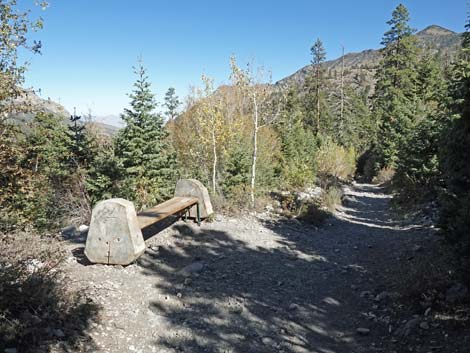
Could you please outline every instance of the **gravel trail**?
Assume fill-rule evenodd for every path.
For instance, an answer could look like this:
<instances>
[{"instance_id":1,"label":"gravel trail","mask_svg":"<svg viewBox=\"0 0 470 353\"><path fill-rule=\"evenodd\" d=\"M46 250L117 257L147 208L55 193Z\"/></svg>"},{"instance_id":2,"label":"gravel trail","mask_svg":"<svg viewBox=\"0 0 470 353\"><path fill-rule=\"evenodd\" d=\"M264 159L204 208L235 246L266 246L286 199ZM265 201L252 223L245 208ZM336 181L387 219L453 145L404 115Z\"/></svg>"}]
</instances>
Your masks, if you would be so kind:
<instances>
[{"instance_id":1,"label":"gravel trail","mask_svg":"<svg viewBox=\"0 0 470 353\"><path fill-rule=\"evenodd\" d=\"M90 352L223 352L242 353L271 352L298 353L309 352L328 353L393 352L388 347L396 341L391 332L395 331L386 315L379 316L380 302L387 294L390 272L396 274L400 264L413 250L434 236L431 230L394 221L389 206L390 197L380 187L366 184L355 184L345 190L345 204L320 229L291 220L278 220L249 217L232 219L220 217L214 223L203 223L201 227L189 222L179 221L147 241L148 250L137 263L126 267L117 266L87 265L80 253L80 245L70 245L75 255L67 266L68 273L78 285L87 286L94 300L102 306L99 320L90 329Z\"/></svg>"}]
</instances>

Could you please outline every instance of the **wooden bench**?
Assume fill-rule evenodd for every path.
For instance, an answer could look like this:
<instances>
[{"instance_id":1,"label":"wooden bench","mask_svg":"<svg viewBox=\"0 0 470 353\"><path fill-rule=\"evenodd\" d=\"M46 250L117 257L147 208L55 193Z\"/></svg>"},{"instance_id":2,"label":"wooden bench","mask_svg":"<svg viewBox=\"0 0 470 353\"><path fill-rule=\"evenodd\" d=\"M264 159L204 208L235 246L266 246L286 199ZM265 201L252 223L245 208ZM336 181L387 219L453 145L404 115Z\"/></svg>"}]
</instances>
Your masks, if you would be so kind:
<instances>
[{"instance_id":1,"label":"wooden bench","mask_svg":"<svg viewBox=\"0 0 470 353\"><path fill-rule=\"evenodd\" d=\"M200 213L199 202L198 198L192 197L173 197L173 198L162 203L152 208L139 212L137 215L138 222L141 229L148 227L170 216L184 212L185 218L190 208L196 205L197 212L196 219L199 226L201 221L200 218Z\"/></svg>"},{"instance_id":2,"label":"wooden bench","mask_svg":"<svg viewBox=\"0 0 470 353\"><path fill-rule=\"evenodd\" d=\"M149 209L136 213L133 203L127 200L118 198L101 201L93 208L85 249L85 254L92 263L114 264L125 265L132 263L145 251L145 242L142 234L142 230L170 216L183 214L185 218L189 216L194 217L200 226L201 218L206 218L214 214L207 189L197 180L189 179L178 180L173 198Z\"/></svg>"}]
</instances>

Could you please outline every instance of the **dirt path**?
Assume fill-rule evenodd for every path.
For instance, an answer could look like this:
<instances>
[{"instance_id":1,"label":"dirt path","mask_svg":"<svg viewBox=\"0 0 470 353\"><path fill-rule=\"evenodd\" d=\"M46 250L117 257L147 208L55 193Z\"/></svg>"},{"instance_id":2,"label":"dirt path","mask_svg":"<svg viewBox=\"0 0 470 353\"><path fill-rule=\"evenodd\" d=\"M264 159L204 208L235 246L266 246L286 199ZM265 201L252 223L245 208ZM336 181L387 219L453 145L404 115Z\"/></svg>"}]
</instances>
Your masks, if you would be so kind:
<instances>
[{"instance_id":1,"label":"dirt path","mask_svg":"<svg viewBox=\"0 0 470 353\"><path fill-rule=\"evenodd\" d=\"M102 306L99 322L93 324L90 333L93 343L89 351L104 352L227 352L239 353L262 352L349 352L394 352L388 347L396 345L396 352L408 351L392 333L398 328L380 302L386 299L390 285L389 276L392 271L395 275L401 261L407 261L414 248L429 241L432 231L394 223L389 213L389 197L377 186L357 184L346 191L345 206L319 230L293 221L257 220L253 218L239 219L223 219L197 227L191 223L178 222L150 240L148 251L136 264L125 267L81 264L79 252L76 248L68 266L69 273L78 285L87 285L95 301Z\"/></svg>"}]
</instances>

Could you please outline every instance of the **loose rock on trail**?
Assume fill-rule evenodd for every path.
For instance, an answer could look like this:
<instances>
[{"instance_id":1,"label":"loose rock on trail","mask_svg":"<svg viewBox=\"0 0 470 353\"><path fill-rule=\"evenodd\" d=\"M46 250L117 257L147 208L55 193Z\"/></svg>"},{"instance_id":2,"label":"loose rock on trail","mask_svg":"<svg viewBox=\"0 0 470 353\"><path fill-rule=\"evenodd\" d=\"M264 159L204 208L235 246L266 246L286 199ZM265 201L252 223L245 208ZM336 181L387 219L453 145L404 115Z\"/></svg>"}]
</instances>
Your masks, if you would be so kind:
<instances>
[{"instance_id":1,"label":"loose rock on trail","mask_svg":"<svg viewBox=\"0 0 470 353\"><path fill-rule=\"evenodd\" d=\"M446 342L433 342L433 326L428 325L425 315L396 320L388 305L397 298L390 285L390 275L399 271L401 261L407 261L407 256L417 246L423 248L435 238L432 229L395 221L390 211L389 198L378 185L355 184L345 190L345 205L319 229L299 222L268 217L218 218L213 223L203 223L201 227L180 221L148 240L146 253L135 263L126 267L87 264L76 243L70 242L69 246L75 255L70 257L67 272L77 286L85 287L92 299L102 307L99 318L90 328L89 352L231 352L235 353L266 352L348 352L455 352L459 350L445 350Z\"/></svg>"}]
</instances>

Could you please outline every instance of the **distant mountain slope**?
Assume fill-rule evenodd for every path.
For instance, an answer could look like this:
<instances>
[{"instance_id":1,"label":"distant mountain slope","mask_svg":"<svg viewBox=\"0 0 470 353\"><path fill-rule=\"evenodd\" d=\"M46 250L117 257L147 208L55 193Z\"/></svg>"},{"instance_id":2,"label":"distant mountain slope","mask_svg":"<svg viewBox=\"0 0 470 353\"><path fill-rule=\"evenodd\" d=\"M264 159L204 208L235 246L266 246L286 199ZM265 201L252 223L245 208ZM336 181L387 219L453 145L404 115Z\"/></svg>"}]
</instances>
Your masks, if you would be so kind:
<instances>
[{"instance_id":1,"label":"distant mountain slope","mask_svg":"<svg viewBox=\"0 0 470 353\"><path fill-rule=\"evenodd\" d=\"M375 84L374 76L376 68L380 61L381 56L380 50L374 49L370 49L355 53L349 53L344 55L345 79L346 83L355 81L365 87L369 86L372 91ZM416 34L417 39L420 46L431 50L435 53L451 61L460 46L462 35L436 25L431 25ZM307 65L291 75L276 82L276 85L283 86L293 86L302 87L306 77L312 68L311 65ZM328 78L332 80L340 80L341 67L343 56L337 59L328 61L324 63Z\"/></svg>"},{"instance_id":2,"label":"distant mountain slope","mask_svg":"<svg viewBox=\"0 0 470 353\"><path fill-rule=\"evenodd\" d=\"M69 123L69 118L71 114L60 104L50 99L44 99L38 96L32 91L26 91L23 95L10 101L13 107L18 107L18 112L11 113L9 117L10 120L20 124L26 124L38 113L52 114L63 117L65 123ZM109 136L114 136L119 129L119 127L96 121L92 121L91 124L102 133Z\"/></svg>"}]
</instances>

